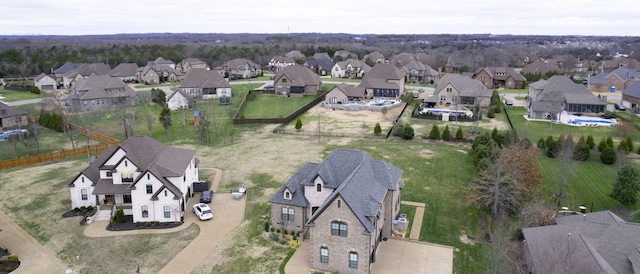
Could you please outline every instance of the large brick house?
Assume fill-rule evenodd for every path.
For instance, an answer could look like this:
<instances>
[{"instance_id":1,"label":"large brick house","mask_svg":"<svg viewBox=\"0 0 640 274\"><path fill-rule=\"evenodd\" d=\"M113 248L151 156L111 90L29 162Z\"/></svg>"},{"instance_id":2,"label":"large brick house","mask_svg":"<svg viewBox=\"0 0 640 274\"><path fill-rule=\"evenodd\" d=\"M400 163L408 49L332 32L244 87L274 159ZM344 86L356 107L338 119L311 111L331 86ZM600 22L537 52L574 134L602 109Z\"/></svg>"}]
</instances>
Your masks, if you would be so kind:
<instances>
[{"instance_id":1,"label":"large brick house","mask_svg":"<svg viewBox=\"0 0 640 274\"><path fill-rule=\"evenodd\" d=\"M302 232L302 238L310 242L310 264L312 268L324 271L337 271L341 273L370 273L371 266L375 261L376 252L381 241L391 236L393 221L400 209L401 193L403 185L401 181L402 170L387 162L376 160L362 151L336 149L321 163L307 163L290 178L271 198L271 223L273 227Z\"/></svg>"},{"instance_id":2,"label":"large brick house","mask_svg":"<svg viewBox=\"0 0 640 274\"><path fill-rule=\"evenodd\" d=\"M529 85L528 97L529 103L529 118L538 119L559 120L561 113L565 111L569 113L605 113L607 103L598 98L583 85L574 83L571 79L566 76L556 75L546 80L540 80Z\"/></svg>"},{"instance_id":3,"label":"large brick house","mask_svg":"<svg viewBox=\"0 0 640 274\"><path fill-rule=\"evenodd\" d=\"M471 79L470 77L458 74L445 74L436 84L434 94L423 101L431 106L440 105L457 105L457 104L469 106L477 105L484 108L489 106L492 93L486 86L476 79Z\"/></svg>"},{"instance_id":4,"label":"large brick house","mask_svg":"<svg viewBox=\"0 0 640 274\"><path fill-rule=\"evenodd\" d=\"M139 104L139 96L134 90L117 77L112 77L108 75L93 75L79 81L72 89L68 101L67 108L73 111L80 112L96 110L103 110L112 108L118 106L133 106Z\"/></svg>"},{"instance_id":5,"label":"large brick house","mask_svg":"<svg viewBox=\"0 0 640 274\"><path fill-rule=\"evenodd\" d=\"M519 89L523 88L524 84L526 80L520 73L516 72L513 68L507 67L485 67L480 69L475 72L472 78L478 80L490 89L498 88Z\"/></svg>"},{"instance_id":6,"label":"large brick house","mask_svg":"<svg viewBox=\"0 0 640 274\"><path fill-rule=\"evenodd\" d=\"M315 95L317 92L322 90L322 79L316 74L308 68L301 65L294 65L288 66L276 72L274 78L274 87L276 93L286 95L290 97L301 97L305 95Z\"/></svg>"}]
</instances>

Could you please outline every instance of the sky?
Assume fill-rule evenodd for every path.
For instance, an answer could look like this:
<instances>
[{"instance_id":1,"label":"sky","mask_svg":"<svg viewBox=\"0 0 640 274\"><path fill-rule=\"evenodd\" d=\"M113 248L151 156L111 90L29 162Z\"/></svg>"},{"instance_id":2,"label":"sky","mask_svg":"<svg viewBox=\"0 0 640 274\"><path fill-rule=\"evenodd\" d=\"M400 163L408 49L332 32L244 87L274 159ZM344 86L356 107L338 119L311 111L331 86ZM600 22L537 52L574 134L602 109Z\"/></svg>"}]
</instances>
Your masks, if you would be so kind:
<instances>
[{"instance_id":1,"label":"sky","mask_svg":"<svg viewBox=\"0 0 640 274\"><path fill-rule=\"evenodd\" d=\"M640 0L601 1L585 0L487 0L483 1L457 0L438 1L434 0L314 0L179 0L175 1L161 0L1 0L0 5L0 35L66 35L144 33L338 33L365 34L473 34L484 33L499 34L640 36Z\"/></svg>"}]
</instances>

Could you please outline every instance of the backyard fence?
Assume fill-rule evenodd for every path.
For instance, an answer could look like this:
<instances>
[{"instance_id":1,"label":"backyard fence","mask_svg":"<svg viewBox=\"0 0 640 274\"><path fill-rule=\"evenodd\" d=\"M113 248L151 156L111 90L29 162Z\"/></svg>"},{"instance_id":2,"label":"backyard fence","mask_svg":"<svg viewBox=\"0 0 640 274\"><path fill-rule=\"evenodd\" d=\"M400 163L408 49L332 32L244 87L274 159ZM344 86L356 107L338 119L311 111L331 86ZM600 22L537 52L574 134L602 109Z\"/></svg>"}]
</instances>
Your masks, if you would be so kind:
<instances>
[{"instance_id":1,"label":"backyard fence","mask_svg":"<svg viewBox=\"0 0 640 274\"><path fill-rule=\"evenodd\" d=\"M315 136L340 137L362 138L375 139L384 139L384 136L379 135L375 135L367 133L343 132L337 132L323 131L319 133L316 131L302 131L285 129L281 127L277 127L277 128L273 130L273 133L278 134L292 135L307 136Z\"/></svg>"},{"instance_id":2,"label":"backyard fence","mask_svg":"<svg viewBox=\"0 0 640 274\"><path fill-rule=\"evenodd\" d=\"M234 124L250 124L279 123L283 125L291 121L310 109L325 99L325 95L329 92L327 91L319 95L311 101L294 112L286 117L282 118L260 118L252 119L242 118L238 118L243 109L247 99L249 93L244 97L242 102L235 115L233 121Z\"/></svg>"}]
</instances>

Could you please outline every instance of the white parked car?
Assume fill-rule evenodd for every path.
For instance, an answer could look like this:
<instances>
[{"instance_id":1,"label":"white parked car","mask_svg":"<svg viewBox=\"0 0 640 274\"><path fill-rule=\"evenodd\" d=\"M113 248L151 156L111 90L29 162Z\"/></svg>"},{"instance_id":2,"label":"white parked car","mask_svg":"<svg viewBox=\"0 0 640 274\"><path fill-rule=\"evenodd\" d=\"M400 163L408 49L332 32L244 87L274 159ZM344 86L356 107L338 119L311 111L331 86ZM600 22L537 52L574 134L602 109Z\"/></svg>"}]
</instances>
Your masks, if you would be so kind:
<instances>
[{"instance_id":1,"label":"white parked car","mask_svg":"<svg viewBox=\"0 0 640 274\"><path fill-rule=\"evenodd\" d=\"M193 210L197 217L201 220L207 220L212 219L213 215L213 214L210 208L207 204L202 203L198 203L193 206Z\"/></svg>"}]
</instances>

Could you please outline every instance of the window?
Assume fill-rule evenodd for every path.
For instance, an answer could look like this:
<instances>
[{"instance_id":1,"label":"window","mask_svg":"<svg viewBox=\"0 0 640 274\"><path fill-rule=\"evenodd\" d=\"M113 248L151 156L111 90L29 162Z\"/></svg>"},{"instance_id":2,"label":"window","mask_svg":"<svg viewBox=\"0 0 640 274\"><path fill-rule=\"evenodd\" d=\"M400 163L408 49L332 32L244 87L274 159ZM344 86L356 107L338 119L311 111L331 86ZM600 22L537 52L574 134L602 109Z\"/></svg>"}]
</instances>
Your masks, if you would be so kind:
<instances>
[{"instance_id":1,"label":"window","mask_svg":"<svg viewBox=\"0 0 640 274\"><path fill-rule=\"evenodd\" d=\"M142 217L144 218L148 218L149 216L148 206L141 206Z\"/></svg>"},{"instance_id":2,"label":"window","mask_svg":"<svg viewBox=\"0 0 640 274\"><path fill-rule=\"evenodd\" d=\"M445 95L441 95L440 98L441 101L445 101L446 100L446 96Z\"/></svg>"},{"instance_id":3,"label":"window","mask_svg":"<svg viewBox=\"0 0 640 274\"><path fill-rule=\"evenodd\" d=\"M287 81L287 79L282 79L282 83L286 83Z\"/></svg>"},{"instance_id":4,"label":"window","mask_svg":"<svg viewBox=\"0 0 640 274\"><path fill-rule=\"evenodd\" d=\"M446 92L452 92L452 88L451 87L447 87L449 88L446 88Z\"/></svg>"},{"instance_id":5,"label":"window","mask_svg":"<svg viewBox=\"0 0 640 274\"><path fill-rule=\"evenodd\" d=\"M167 194L167 190L164 191L164 196L167 197L168 193Z\"/></svg>"},{"instance_id":6,"label":"window","mask_svg":"<svg viewBox=\"0 0 640 274\"><path fill-rule=\"evenodd\" d=\"M81 182L84 183L85 182L84 177L81 177Z\"/></svg>"},{"instance_id":7,"label":"window","mask_svg":"<svg viewBox=\"0 0 640 274\"><path fill-rule=\"evenodd\" d=\"M151 179L150 178L150 174L148 172L147 174L147 180Z\"/></svg>"},{"instance_id":8,"label":"window","mask_svg":"<svg viewBox=\"0 0 640 274\"><path fill-rule=\"evenodd\" d=\"M148 194L152 194L153 192L153 186L151 184L147 184L146 187L146 193Z\"/></svg>"},{"instance_id":9,"label":"window","mask_svg":"<svg viewBox=\"0 0 640 274\"><path fill-rule=\"evenodd\" d=\"M81 189L81 199L84 200L88 200L88 190L86 189Z\"/></svg>"},{"instance_id":10,"label":"window","mask_svg":"<svg viewBox=\"0 0 640 274\"><path fill-rule=\"evenodd\" d=\"M485 80L485 76L481 76L480 78L481 80Z\"/></svg>"},{"instance_id":11,"label":"window","mask_svg":"<svg viewBox=\"0 0 640 274\"><path fill-rule=\"evenodd\" d=\"M322 186L319 182L317 185L316 183L316 188L317 192L321 192L322 190Z\"/></svg>"},{"instance_id":12,"label":"window","mask_svg":"<svg viewBox=\"0 0 640 274\"><path fill-rule=\"evenodd\" d=\"M169 206L163 206L164 216L164 218L170 218L171 216L171 207Z\"/></svg>"},{"instance_id":13,"label":"window","mask_svg":"<svg viewBox=\"0 0 640 274\"><path fill-rule=\"evenodd\" d=\"M312 215L316 213L315 212L320 208L318 206L314 206L313 208L312 206L312 212L311 213Z\"/></svg>"},{"instance_id":14,"label":"window","mask_svg":"<svg viewBox=\"0 0 640 274\"><path fill-rule=\"evenodd\" d=\"M341 200L338 200L337 203L338 208L341 208Z\"/></svg>"},{"instance_id":15,"label":"window","mask_svg":"<svg viewBox=\"0 0 640 274\"><path fill-rule=\"evenodd\" d=\"M124 194L123 197L123 203L128 204L132 203L131 195L129 194Z\"/></svg>"},{"instance_id":16,"label":"window","mask_svg":"<svg viewBox=\"0 0 640 274\"><path fill-rule=\"evenodd\" d=\"M320 250L320 262L323 263L328 263L329 254L328 252L328 248L326 247L321 247Z\"/></svg>"},{"instance_id":17,"label":"window","mask_svg":"<svg viewBox=\"0 0 640 274\"><path fill-rule=\"evenodd\" d=\"M284 199L285 197L285 199L290 200L291 198L291 193L289 191L285 191Z\"/></svg>"},{"instance_id":18,"label":"window","mask_svg":"<svg viewBox=\"0 0 640 274\"><path fill-rule=\"evenodd\" d=\"M128 166L128 161L125 160L124 163L125 167Z\"/></svg>"},{"instance_id":19,"label":"window","mask_svg":"<svg viewBox=\"0 0 640 274\"><path fill-rule=\"evenodd\" d=\"M294 219L294 210L293 208L289 208L283 207L282 210L282 219L285 220L293 221Z\"/></svg>"},{"instance_id":20,"label":"window","mask_svg":"<svg viewBox=\"0 0 640 274\"><path fill-rule=\"evenodd\" d=\"M357 268L358 258L358 254L355 252L350 252L349 255L349 267L352 268Z\"/></svg>"},{"instance_id":21,"label":"window","mask_svg":"<svg viewBox=\"0 0 640 274\"><path fill-rule=\"evenodd\" d=\"M114 172L108 171L106 173L106 177L109 178L111 178L113 173Z\"/></svg>"},{"instance_id":22,"label":"window","mask_svg":"<svg viewBox=\"0 0 640 274\"><path fill-rule=\"evenodd\" d=\"M345 237L347 236L347 224L342 222L334 221L331 224L331 234L333 235Z\"/></svg>"}]
</instances>

